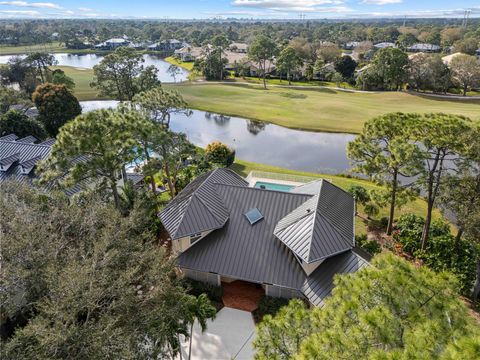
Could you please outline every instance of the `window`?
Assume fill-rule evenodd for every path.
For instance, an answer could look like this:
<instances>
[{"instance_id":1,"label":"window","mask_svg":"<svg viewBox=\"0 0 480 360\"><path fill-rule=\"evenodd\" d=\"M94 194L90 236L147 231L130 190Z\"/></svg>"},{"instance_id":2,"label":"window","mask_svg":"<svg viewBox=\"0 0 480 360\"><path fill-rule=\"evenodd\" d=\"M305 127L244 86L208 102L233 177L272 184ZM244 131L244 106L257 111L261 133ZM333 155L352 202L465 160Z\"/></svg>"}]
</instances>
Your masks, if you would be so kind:
<instances>
[{"instance_id":1,"label":"window","mask_svg":"<svg viewBox=\"0 0 480 360\"><path fill-rule=\"evenodd\" d=\"M190 245L194 244L196 242L200 239L202 238L202 234L200 233L196 233L198 234L191 235L190 238Z\"/></svg>"},{"instance_id":2,"label":"window","mask_svg":"<svg viewBox=\"0 0 480 360\"><path fill-rule=\"evenodd\" d=\"M252 208L254 209L250 209L245 215L252 226L253 225L263 219L263 215L261 213L257 208Z\"/></svg>"}]
</instances>

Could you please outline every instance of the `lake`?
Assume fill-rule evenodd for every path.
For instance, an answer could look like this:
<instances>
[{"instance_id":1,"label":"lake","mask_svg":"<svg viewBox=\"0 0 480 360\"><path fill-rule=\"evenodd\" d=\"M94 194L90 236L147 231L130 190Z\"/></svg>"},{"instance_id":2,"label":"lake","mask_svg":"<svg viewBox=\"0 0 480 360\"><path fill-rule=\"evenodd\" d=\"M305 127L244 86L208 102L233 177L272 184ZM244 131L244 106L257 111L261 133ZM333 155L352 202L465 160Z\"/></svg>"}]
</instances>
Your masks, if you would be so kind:
<instances>
[{"instance_id":1,"label":"lake","mask_svg":"<svg viewBox=\"0 0 480 360\"><path fill-rule=\"evenodd\" d=\"M100 63L104 56L95 54L82 54L80 55L76 54L58 53L53 55L59 66L69 66L79 68L92 68L99 63ZM146 66L154 65L158 70L158 77L163 82L174 82L172 77L167 72L168 67L171 65L160 57L146 53L143 57L144 61L143 65ZM176 76L176 82L187 80L189 73L187 70L180 68L180 74ZM14 55L4 55L0 57L0 64L6 64Z\"/></svg>"},{"instance_id":2,"label":"lake","mask_svg":"<svg viewBox=\"0 0 480 360\"><path fill-rule=\"evenodd\" d=\"M350 168L349 161L346 156L346 147L348 142L354 139L356 135L348 134L313 132L290 129L272 124L235 117L231 117L194 110L191 116L181 115L172 115L170 126L171 130L185 133L191 142L198 146L205 147L208 143L217 140L227 144L236 150L236 156L240 159L289 169L319 173L329 173L334 174L347 172ZM115 101L86 101L81 103L84 112L96 109L114 107L119 103Z\"/></svg>"}]
</instances>

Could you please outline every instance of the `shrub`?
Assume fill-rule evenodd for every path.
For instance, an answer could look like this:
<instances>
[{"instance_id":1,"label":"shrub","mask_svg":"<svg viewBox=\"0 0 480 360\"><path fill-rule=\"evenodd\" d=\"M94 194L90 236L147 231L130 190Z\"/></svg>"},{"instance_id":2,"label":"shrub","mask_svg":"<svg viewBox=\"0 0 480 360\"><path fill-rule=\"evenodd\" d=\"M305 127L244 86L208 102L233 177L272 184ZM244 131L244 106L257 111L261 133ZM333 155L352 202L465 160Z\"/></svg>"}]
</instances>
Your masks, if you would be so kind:
<instances>
[{"instance_id":1,"label":"shrub","mask_svg":"<svg viewBox=\"0 0 480 360\"><path fill-rule=\"evenodd\" d=\"M376 230L385 231L388 224L388 219L387 217L383 217L380 219L372 219L368 222L368 226L369 230Z\"/></svg>"},{"instance_id":2,"label":"shrub","mask_svg":"<svg viewBox=\"0 0 480 360\"><path fill-rule=\"evenodd\" d=\"M367 236L363 234L355 237L356 241L356 245L372 255L374 255L381 252L382 251L382 247L381 246L377 241L373 240L368 240Z\"/></svg>"},{"instance_id":3,"label":"shrub","mask_svg":"<svg viewBox=\"0 0 480 360\"><path fill-rule=\"evenodd\" d=\"M208 161L215 164L225 167L232 165L235 159L235 150L231 149L226 145L218 141L215 141L209 144L208 144L205 151L205 155Z\"/></svg>"},{"instance_id":4,"label":"shrub","mask_svg":"<svg viewBox=\"0 0 480 360\"><path fill-rule=\"evenodd\" d=\"M188 291L191 295L198 296L204 293L208 296L211 301L222 302L223 292L223 288L221 287L187 278L185 278L185 282L187 283Z\"/></svg>"},{"instance_id":5,"label":"shrub","mask_svg":"<svg viewBox=\"0 0 480 360\"><path fill-rule=\"evenodd\" d=\"M404 251L412 254L421 247L421 237L425 220L420 216L413 214L405 214L400 217L397 222L394 229L394 239L402 244ZM430 233L431 238L433 238L450 234L449 224L436 220L432 222Z\"/></svg>"},{"instance_id":6,"label":"shrub","mask_svg":"<svg viewBox=\"0 0 480 360\"><path fill-rule=\"evenodd\" d=\"M259 303L259 307L253 312L253 316L256 323L261 321L265 315L275 316L280 309L284 306L288 305L289 299L266 296L266 295L260 299Z\"/></svg>"},{"instance_id":7,"label":"shrub","mask_svg":"<svg viewBox=\"0 0 480 360\"><path fill-rule=\"evenodd\" d=\"M402 244L404 251L413 255L417 258L422 260L426 265L436 271L449 271L456 275L460 284L460 292L467 295L471 290L476 274L476 261L479 255L475 247L470 243L466 241L462 241L458 244L455 243L455 238L450 232L448 224L440 221L434 221L431 226L430 233L430 237L427 248L421 251L421 236L424 224L424 218L411 214L407 214L400 217L395 227L394 235L394 239Z\"/></svg>"}]
</instances>

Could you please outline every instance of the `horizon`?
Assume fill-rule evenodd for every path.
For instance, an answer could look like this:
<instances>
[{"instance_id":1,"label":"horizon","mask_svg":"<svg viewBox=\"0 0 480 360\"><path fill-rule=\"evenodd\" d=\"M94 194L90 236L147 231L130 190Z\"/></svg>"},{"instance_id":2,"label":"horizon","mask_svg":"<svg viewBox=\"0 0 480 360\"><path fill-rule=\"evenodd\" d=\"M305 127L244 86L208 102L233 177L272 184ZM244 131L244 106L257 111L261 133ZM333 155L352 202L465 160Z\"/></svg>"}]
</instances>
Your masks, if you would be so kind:
<instances>
[{"instance_id":1,"label":"horizon","mask_svg":"<svg viewBox=\"0 0 480 360\"><path fill-rule=\"evenodd\" d=\"M159 1L152 3L146 0L139 0L133 3L123 0L105 0L101 2L89 0L79 2L71 0L60 0L53 2L19 1L0 1L0 20L19 19L113 19L126 20L130 19L182 21L229 20L297 21L310 20L344 20L421 19L454 19L463 18L467 11L469 17L473 19L480 18L480 6L477 1L464 0L455 2L453 6L449 0L427 0L423 1L407 0L200 0L178 0L173 4L168 1Z\"/></svg>"}]
</instances>

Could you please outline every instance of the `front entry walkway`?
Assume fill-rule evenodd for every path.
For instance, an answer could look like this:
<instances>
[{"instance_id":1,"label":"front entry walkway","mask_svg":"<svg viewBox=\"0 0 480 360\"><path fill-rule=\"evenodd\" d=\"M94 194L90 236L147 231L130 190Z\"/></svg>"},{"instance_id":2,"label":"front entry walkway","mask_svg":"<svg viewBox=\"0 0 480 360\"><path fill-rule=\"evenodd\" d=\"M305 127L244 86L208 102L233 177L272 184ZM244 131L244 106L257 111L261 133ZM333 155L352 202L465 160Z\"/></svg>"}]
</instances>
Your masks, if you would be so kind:
<instances>
[{"instance_id":1,"label":"front entry walkway","mask_svg":"<svg viewBox=\"0 0 480 360\"><path fill-rule=\"evenodd\" d=\"M251 360L254 356L253 346L252 344L255 337L255 327L251 313L235 309L224 307L217 314L215 320L207 320L207 330L202 334L199 324L195 322L192 341L192 353L191 360L229 360L233 359L240 360ZM184 360L188 359L189 340L182 337L181 345L182 359ZM177 355L176 360L181 358Z\"/></svg>"},{"instance_id":2,"label":"front entry walkway","mask_svg":"<svg viewBox=\"0 0 480 360\"><path fill-rule=\"evenodd\" d=\"M263 289L260 285L255 284L237 280L230 283L222 283L223 291L223 302L226 307L228 307L245 311L252 312L258 308L259 301L265 293Z\"/></svg>"}]
</instances>

